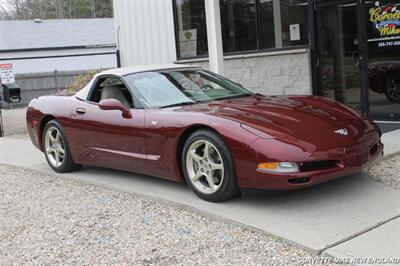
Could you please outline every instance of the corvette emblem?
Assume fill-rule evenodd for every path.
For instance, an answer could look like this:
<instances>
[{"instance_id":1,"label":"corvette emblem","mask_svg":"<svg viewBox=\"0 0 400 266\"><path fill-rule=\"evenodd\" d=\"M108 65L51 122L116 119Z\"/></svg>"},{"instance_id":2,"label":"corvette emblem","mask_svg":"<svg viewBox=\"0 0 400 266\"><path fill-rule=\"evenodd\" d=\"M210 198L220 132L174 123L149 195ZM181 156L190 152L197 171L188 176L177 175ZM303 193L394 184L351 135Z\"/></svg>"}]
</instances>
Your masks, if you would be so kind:
<instances>
[{"instance_id":1,"label":"corvette emblem","mask_svg":"<svg viewBox=\"0 0 400 266\"><path fill-rule=\"evenodd\" d=\"M338 134L347 136L348 134L348 132L346 128L340 128L342 129L338 129L334 131L334 132Z\"/></svg>"},{"instance_id":2,"label":"corvette emblem","mask_svg":"<svg viewBox=\"0 0 400 266\"><path fill-rule=\"evenodd\" d=\"M153 121L152 120L151 125L155 126L160 122L156 121Z\"/></svg>"}]
</instances>

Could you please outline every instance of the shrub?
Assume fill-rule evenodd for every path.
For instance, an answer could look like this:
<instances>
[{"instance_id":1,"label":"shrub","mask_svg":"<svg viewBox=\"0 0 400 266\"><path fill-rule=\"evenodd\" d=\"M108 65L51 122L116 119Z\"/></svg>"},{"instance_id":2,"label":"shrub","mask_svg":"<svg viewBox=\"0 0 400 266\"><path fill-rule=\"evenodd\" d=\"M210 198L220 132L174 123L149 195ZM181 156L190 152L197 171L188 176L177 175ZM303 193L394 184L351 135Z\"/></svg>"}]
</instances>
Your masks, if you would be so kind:
<instances>
[{"instance_id":1,"label":"shrub","mask_svg":"<svg viewBox=\"0 0 400 266\"><path fill-rule=\"evenodd\" d=\"M89 71L79 75L73 83L69 85L66 89L66 92L69 94L75 93L80 90L86 85L90 82L90 80L100 71L92 70L94 71Z\"/></svg>"}]
</instances>

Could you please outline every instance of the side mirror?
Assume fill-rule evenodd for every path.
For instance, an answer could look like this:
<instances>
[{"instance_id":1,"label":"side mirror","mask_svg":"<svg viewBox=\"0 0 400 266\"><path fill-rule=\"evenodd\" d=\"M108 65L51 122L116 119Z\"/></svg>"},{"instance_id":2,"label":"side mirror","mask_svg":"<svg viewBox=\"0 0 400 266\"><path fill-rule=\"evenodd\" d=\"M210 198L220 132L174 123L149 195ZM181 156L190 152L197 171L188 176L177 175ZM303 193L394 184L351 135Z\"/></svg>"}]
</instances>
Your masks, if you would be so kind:
<instances>
[{"instance_id":1,"label":"side mirror","mask_svg":"<svg viewBox=\"0 0 400 266\"><path fill-rule=\"evenodd\" d=\"M104 99L99 102L99 105L100 109L105 110L119 110L122 112L122 116L125 118L132 118L132 115L129 109L124 106L121 102L115 99Z\"/></svg>"}]
</instances>

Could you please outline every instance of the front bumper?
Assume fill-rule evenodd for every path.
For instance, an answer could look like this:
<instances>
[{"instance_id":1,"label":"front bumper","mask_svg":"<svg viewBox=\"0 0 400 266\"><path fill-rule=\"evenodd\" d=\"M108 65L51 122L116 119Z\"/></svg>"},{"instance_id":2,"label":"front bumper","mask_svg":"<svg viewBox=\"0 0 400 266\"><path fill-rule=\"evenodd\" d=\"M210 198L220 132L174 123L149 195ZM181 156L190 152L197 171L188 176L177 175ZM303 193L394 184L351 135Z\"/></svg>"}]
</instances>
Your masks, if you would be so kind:
<instances>
[{"instance_id":1,"label":"front bumper","mask_svg":"<svg viewBox=\"0 0 400 266\"><path fill-rule=\"evenodd\" d=\"M362 149L363 145L355 145L350 148L348 153L345 148L340 151L332 151L332 154L336 155L333 159L337 160L338 163L333 167L327 169L308 171L302 171L291 174L276 174L259 170L254 170L251 178L247 178L240 183L240 188L251 189L287 190L289 190L312 186L342 177L354 174L360 172L378 162L383 157L383 145L379 139L372 146L368 146L367 151ZM354 158L353 155L364 154L365 158L361 158L357 161L358 158ZM322 161L327 159L325 156L320 158ZM319 157L314 157L315 162L319 160Z\"/></svg>"}]
</instances>

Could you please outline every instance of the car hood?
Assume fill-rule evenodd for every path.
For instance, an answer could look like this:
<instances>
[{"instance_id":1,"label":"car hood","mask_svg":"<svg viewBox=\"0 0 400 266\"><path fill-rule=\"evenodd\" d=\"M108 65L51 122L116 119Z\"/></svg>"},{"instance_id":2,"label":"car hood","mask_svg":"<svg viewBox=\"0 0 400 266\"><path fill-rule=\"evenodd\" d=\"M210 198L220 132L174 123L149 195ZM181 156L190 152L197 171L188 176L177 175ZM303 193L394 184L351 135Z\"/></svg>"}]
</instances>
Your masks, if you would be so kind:
<instances>
[{"instance_id":1,"label":"car hood","mask_svg":"<svg viewBox=\"0 0 400 266\"><path fill-rule=\"evenodd\" d=\"M374 126L367 120L362 118L360 114L353 110L337 102L322 97L310 96L275 96L270 97L254 95L255 96L244 97L228 100L204 104L183 107L181 109L205 113L215 116L231 120L236 121L242 125L242 127L263 138L273 138L300 139L314 142L318 140L327 142L338 141L344 146L346 141L350 144L358 141L365 133L374 131ZM347 136L334 131L346 128Z\"/></svg>"}]
</instances>

